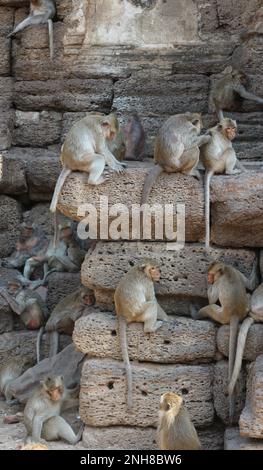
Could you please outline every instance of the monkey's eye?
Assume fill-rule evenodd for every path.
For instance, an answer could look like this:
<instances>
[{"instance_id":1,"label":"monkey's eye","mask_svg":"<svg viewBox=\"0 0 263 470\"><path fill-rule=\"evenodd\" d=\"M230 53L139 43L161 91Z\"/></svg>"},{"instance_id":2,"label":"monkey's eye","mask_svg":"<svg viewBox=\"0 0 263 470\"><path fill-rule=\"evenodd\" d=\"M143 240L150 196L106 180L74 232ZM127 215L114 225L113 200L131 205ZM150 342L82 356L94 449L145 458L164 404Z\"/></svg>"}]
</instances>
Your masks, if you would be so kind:
<instances>
[{"instance_id":1,"label":"monkey's eye","mask_svg":"<svg viewBox=\"0 0 263 470\"><path fill-rule=\"evenodd\" d=\"M200 122L199 120L194 120L193 123L193 125L197 126Z\"/></svg>"}]
</instances>

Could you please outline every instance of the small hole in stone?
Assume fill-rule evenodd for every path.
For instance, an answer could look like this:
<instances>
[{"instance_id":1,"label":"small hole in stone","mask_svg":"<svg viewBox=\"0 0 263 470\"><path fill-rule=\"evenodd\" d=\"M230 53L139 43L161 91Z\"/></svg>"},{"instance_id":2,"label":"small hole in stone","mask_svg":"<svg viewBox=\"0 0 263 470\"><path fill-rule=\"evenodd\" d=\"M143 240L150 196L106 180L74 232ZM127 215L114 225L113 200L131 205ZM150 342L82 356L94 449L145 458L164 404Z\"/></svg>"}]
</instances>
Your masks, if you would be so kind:
<instances>
[{"instance_id":1,"label":"small hole in stone","mask_svg":"<svg viewBox=\"0 0 263 470\"><path fill-rule=\"evenodd\" d=\"M183 388L181 391L182 395L187 395L189 392L187 389Z\"/></svg>"},{"instance_id":2,"label":"small hole in stone","mask_svg":"<svg viewBox=\"0 0 263 470\"><path fill-rule=\"evenodd\" d=\"M112 336L117 336L117 334L116 330L112 330L111 333Z\"/></svg>"},{"instance_id":3,"label":"small hole in stone","mask_svg":"<svg viewBox=\"0 0 263 470\"><path fill-rule=\"evenodd\" d=\"M141 391L141 393L143 396L147 396L149 394L145 391Z\"/></svg>"},{"instance_id":4,"label":"small hole in stone","mask_svg":"<svg viewBox=\"0 0 263 470\"><path fill-rule=\"evenodd\" d=\"M108 384L108 387L111 391L114 387L114 382L110 381Z\"/></svg>"},{"instance_id":5,"label":"small hole in stone","mask_svg":"<svg viewBox=\"0 0 263 470\"><path fill-rule=\"evenodd\" d=\"M170 340L166 340L165 338L164 343L164 344L168 344L167 345L171 343Z\"/></svg>"}]
</instances>

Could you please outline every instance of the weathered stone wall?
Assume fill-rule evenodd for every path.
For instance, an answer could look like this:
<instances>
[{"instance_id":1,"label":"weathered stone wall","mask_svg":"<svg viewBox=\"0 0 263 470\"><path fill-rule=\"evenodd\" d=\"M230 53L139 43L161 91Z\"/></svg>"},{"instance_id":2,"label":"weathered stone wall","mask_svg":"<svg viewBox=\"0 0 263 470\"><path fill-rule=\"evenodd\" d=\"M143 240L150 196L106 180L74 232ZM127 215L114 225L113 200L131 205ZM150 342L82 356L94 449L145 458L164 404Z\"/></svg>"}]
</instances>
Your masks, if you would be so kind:
<instances>
[{"instance_id":1,"label":"weathered stone wall","mask_svg":"<svg viewBox=\"0 0 263 470\"><path fill-rule=\"evenodd\" d=\"M47 235L51 236L52 224L47 208L60 170L59 155L61 145L69 128L88 111L109 112L116 109L121 122L126 123L133 110L138 110L147 133L146 156L152 158L154 138L159 127L168 116L187 111L202 112L205 126L213 125L215 118L210 100L211 87L226 66L231 64L242 66L249 76L249 89L263 97L262 71L263 41L259 35L246 43L240 43L240 32L256 18L262 0L242 0L237 3L220 0L57 0L57 16L54 24L55 56L52 62L49 58L47 27L29 28L11 40L6 36L28 12L28 0L0 0L0 190L0 258L10 255L15 245L24 211L28 210ZM149 202L168 203L186 202L186 247L182 252L166 251L164 243L101 242L88 255L82 269L82 282L95 290L98 309L77 323L74 335L75 345L87 355L82 377L81 416L87 426L83 442L90 448L117 448L123 441L123 448L156 448L155 430L159 396L166 389L181 391L205 448L222 448L224 430L228 423L227 383L228 327L219 327L209 322L194 322L188 318L177 318L155 335L145 336L140 325L131 325L128 330L130 356L133 360L135 411L128 417L125 407L125 377L117 341L116 319L113 315L113 293L119 279L136 261L146 254L154 255L163 265L162 279L157 291L159 301L168 312L174 315L188 315L190 301L203 306L206 301L205 271L211 259L219 257L232 264L248 276L262 246L262 173L260 169L263 149L262 108L256 103L246 101L231 115L238 121L239 133L234 145L239 157L246 162L248 172L239 176L216 176L212 183L212 241L216 246L207 257L202 247L204 232L203 183L180 175L162 175L153 189ZM66 182L59 204L59 210L77 221L77 204L84 202L98 203L100 194L109 194L110 203L138 203L144 176L151 163L131 165L124 176L113 175L104 188L89 189L86 175L74 174ZM0 364L10 357L26 354L35 359L36 333L25 331L22 324L14 317L6 303L0 297ZM47 304L49 309L79 284L80 275L51 274L48 281ZM261 327L251 327L244 358L253 362L262 351ZM244 407L246 369L243 368L239 383L235 423ZM253 427L250 421L260 408L255 397L253 412L243 426L245 435L259 437L258 423ZM225 448L231 448L236 438L235 430L227 430L225 437ZM1 285L18 272L0 268ZM71 340L66 336L61 342L62 347ZM44 343L48 348L48 334Z\"/></svg>"}]
</instances>

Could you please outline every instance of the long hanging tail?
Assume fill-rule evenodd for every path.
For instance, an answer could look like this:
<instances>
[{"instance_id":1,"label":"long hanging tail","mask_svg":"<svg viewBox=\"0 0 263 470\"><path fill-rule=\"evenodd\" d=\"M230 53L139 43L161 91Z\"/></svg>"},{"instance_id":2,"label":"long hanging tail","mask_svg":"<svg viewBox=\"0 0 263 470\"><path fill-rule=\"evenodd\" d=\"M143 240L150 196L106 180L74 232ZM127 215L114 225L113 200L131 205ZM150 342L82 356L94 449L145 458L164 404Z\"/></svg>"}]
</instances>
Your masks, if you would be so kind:
<instances>
[{"instance_id":1,"label":"long hanging tail","mask_svg":"<svg viewBox=\"0 0 263 470\"><path fill-rule=\"evenodd\" d=\"M70 175L71 171L71 170L65 167L64 167L61 172L57 181L52 199L50 207L50 211L53 213L57 212L56 211L56 209L60 192L67 177Z\"/></svg>"},{"instance_id":2,"label":"long hanging tail","mask_svg":"<svg viewBox=\"0 0 263 470\"><path fill-rule=\"evenodd\" d=\"M238 341L237 346L235 362L231 378L229 384L228 390L230 395L232 394L235 388L236 383L239 376L242 365L242 361L246 342L247 335L251 325L254 323L254 319L251 317L247 317L243 322L240 329L238 337Z\"/></svg>"},{"instance_id":3,"label":"long hanging tail","mask_svg":"<svg viewBox=\"0 0 263 470\"><path fill-rule=\"evenodd\" d=\"M206 249L209 249L210 243L210 184L213 174L210 170L205 173L205 245Z\"/></svg>"},{"instance_id":4,"label":"long hanging tail","mask_svg":"<svg viewBox=\"0 0 263 470\"><path fill-rule=\"evenodd\" d=\"M236 353L237 337L238 327L239 323L239 319L237 315L233 315L231 318L230 325L229 349L229 361L228 378L228 382L230 382L232 376L234 365ZM234 416L235 410L235 399L234 388L233 391L229 396L229 416L230 424L232 424Z\"/></svg>"},{"instance_id":5,"label":"long hanging tail","mask_svg":"<svg viewBox=\"0 0 263 470\"><path fill-rule=\"evenodd\" d=\"M145 204L147 201L152 188L156 180L163 171L162 167L158 164L153 168L150 171L145 178L144 184L141 197L141 205Z\"/></svg>"},{"instance_id":6,"label":"long hanging tail","mask_svg":"<svg viewBox=\"0 0 263 470\"><path fill-rule=\"evenodd\" d=\"M121 347L122 356L126 372L127 386L127 407L129 411L132 407L132 372L128 354L127 333L127 326L126 321L123 317L118 315L120 345Z\"/></svg>"},{"instance_id":7,"label":"long hanging tail","mask_svg":"<svg viewBox=\"0 0 263 470\"><path fill-rule=\"evenodd\" d=\"M50 58L52 61L54 54L54 45L53 28L53 23L52 19L48 19L48 24L49 42Z\"/></svg>"},{"instance_id":8,"label":"long hanging tail","mask_svg":"<svg viewBox=\"0 0 263 470\"><path fill-rule=\"evenodd\" d=\"M41 353L40 355L41 345L42 338L44 331L44 327L41 327L39 330L37 338L36 351L37 359L37 363L39 363L41 359Z\"/></svg>"},{"instance_id":9,"label":"long hanging tail","mask_svg":"<svg viewBox=\"0 0 263 470\"><path fill-rule=\"evenodd\" d=\"M50 332L49 333L50 340L49 357L51 358L57 354L58 353L59 345L59 333L55 330Z\"/></svg>"}]
</instances>

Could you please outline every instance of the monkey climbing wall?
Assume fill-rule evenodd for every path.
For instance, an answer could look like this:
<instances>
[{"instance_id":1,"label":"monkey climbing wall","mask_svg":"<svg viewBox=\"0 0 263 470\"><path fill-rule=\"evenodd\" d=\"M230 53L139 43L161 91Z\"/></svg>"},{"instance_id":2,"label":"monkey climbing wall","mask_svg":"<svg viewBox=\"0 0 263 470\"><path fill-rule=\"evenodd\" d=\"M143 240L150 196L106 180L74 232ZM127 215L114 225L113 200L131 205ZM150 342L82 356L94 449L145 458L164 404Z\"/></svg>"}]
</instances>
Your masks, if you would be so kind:
<instances>
[{"instance_id":1,"label":"monkey climbing wall","mask_svg":"<svg viewBox=\"0 0 263 470\"><path fill-rule=\"evenodd\" d=\"M1 152L0 209L0 258L6 257L13 251L23 214L27 209L50 237L51 225L48 207L60 169L59 158L60 147L69 128L88 111L109 112L116 109L121 122L125 124L134 109L138 112L147 133L146 157L152 158L154 137L163 121L173 113L202 112L205 128L215 123L210 98L212 84L228 65L241 67L249 76L249 90L262 97L263 37L259 35L245 42L240 41L240 31L251 24L261 5L261 0L231 2L224 0L57 0L57 17L54 25L55 57L50 62L46 26L26 30L11 41L5 37L28 12L28 1L0 0L0 148ZM251 387L241 421L241 430L248 440L244 442L239 436L238 428L229 430L226 394L228 327L219 327L209 322L195 322L189 318L189 303L193 300L201 305L206 301L205 274L209 261L200 248L204 233L204 207L202 182L179 175L162 175L151 194L149 203L186 202L186 247L181 253L167 252L163 242L100 242L87 258L82 268L82 281L94 289L100 311L80 320L76 325L74 340L77 347L88 355L83 369L80 405L81 416L86 425L84 444L91 448L119 447L121 441L123 448L154 448L159 395L168 389L181 392L205 447L212 448L250 446L249 437L262 437L251 425L251 413L260 416L260 404L253 395L255 388ZM246 163L247 173L237 177L215 177L212 186L212 241L215 246L210 257L219 255L248 275L256 257L262 270L262 189L263 111L261 106L245 100L231 115L238 123L238 137L234 143L238 157ZM165 309L176 316L175 321L149 337L143 334L140 325L132 325L128 330L130 356L133 360L135 405L134 411L128 415L125 406L125 377L118 347L112 296L118 280L134 261L149 253L161 261L163 270L158 296ZM59 202L59 210L75 220L77 204L88 201L98 204L99 197L105 190L112 202L139 203L146 163L128 169L124 176L114 175L105 187L91 192L85 175L73 175L68 179ZM11 313L0 298L0 364L10 356L25 354L35 357L35 332L25 331L20 323L12 327ZM49 308L79 284L80 274L54 273L49 277L47 300ZM245 360L252 363L263 352L262 324L251 327ZM236 424L245 404L246 388L246 370L244 366L238 386ZM258 358L250 372L252 384L256 379L253 372L261 365ZM1 279L6 280L13 273L1 267Z\"/></svg>"}]
</instances>

